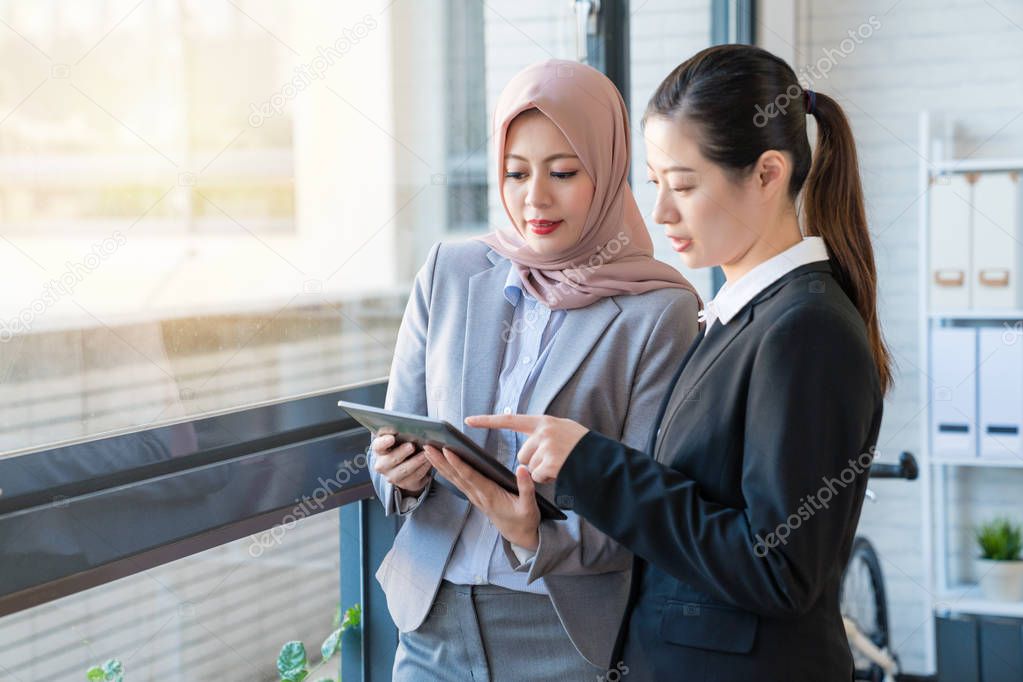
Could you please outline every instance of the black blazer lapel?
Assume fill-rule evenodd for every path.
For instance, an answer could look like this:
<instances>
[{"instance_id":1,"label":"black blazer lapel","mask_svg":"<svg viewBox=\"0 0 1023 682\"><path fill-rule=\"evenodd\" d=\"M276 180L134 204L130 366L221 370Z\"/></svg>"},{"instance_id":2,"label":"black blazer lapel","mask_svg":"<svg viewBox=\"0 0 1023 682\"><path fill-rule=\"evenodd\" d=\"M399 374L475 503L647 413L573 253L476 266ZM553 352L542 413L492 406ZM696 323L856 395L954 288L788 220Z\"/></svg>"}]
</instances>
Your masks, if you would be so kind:
<instances>
[{"instance_id":1,"label":"black blazer lapel","mask_svg":"<svg viewBox=\"0 0 1023 682\"><path fill-rule=\"evenodd\" d=\"M657 438L660 433L660 425L673 392L674 387L678 381L679 377L697 348L705 336L705 328L701 328L698 334L694 339L682 360L671 381L668 385L668 389L661 403L654 423L659 427L652 432L646 451L646 452L652 455L655 447Z\"/></svg>"},{"instance_id":2,"label":"black blazer lapel","mask_svg":"<svg viewBox=\"0 0 1023 682\"><path fill-rule=\"evenodd\" d=\"M705 339L699 352L695 354L686 367L687 371L681 380L686 381L690 387L696 384L720 355L747 325L753 319L755 307L772 296L783 287L795 279L811 272L832 272L827 261L817 261L799 267L787 273L761 291L734 316L728 324L722 325L719 320L704 335Z\"/></svg>"},{"instance_id":3,"label":"black blazer lapel","mask_svg":"<svg viewBox=\"0 0 1023 682\"><path fill-rule=\"evenodd\" d=\"M794 269L766 287L748 303L726 324L722 325L720 321L715 322L708 332L701 332L702 341L697 350L695 342L676 378L663 409L657 421L658 429L663 421L668 420L689 400L699 399L697 386L700 380L729 345L753 320L756 306L772 296L793 280L809 273L832 273L828 261L815 261ZM656 431L649 450L659 462L661 453L656 448ZM812 281L821 281L818 275Z\"/></svg>"}]
</instances>

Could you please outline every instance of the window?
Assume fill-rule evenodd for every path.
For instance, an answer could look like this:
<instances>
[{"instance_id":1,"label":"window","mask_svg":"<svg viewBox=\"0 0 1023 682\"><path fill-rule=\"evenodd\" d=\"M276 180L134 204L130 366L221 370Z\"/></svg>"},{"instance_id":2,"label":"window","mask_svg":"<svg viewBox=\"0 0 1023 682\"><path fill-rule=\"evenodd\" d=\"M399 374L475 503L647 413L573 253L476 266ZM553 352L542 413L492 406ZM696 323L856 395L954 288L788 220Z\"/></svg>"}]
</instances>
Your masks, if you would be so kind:
<instances>
[{"instance_id":1,"label":"window","mask_svg":"<svg viewBox=\"0 0 1023 682\"><path fill-rule=\"evenodd\" d=\"M678 64L710 44L711 13L713 4L711 0L687 0L680 2L667 2L659 0L639 0L631 3L630 22L630 67L631 93L626 100L629 104L633 134L632 184L638 205L650 228L657 258L678 268L696 287L704 301L711 300L714 290L709 270L690 270L681 263L663 236L663 228L655 224L650 217L656 197L656 188L647 183L645 148L640 126L642 116L650 97L660 83Z\"/></svg>"},{"instance_id":2,"label":"window","mask_svg":"<svg viewBox=\"0 0 1023 682\"><path fill-rule=\"evenodd\" d=\"M216 421L265 404L284 407L325 397L340 387L386 377L411 279L436 240L476 236L507 219L495 194L490 112L501 87L522 66L551 57L573 58L576 28L570 5L533 0L507 5L466 0L360 3L235 0L214 5L194 0L90 0L61 4L0 0L0 53L9 67L0 81L0 268L0 461L15 467L63 446L83 455L83 470L97 465L105 476L140 461L96 438L117 433L167 435L144 466L158 468L180 454L232 446L257 430ZM337 511L304 519L258 556L251 553L260 533L0 619L0 676L73 680L112 656L124 661L129 679L193 677L275 679L274 659L285 640L302 639L311 653L330 630L338 587L341 558ZM109 548L123 538L75 524L37 536L52 544L20 555L4 535L5 560L27 560L41 571L90 566L89 543ZM169 496L135 518L133 530L198 504L188 495ZM269 433L290 421L259 415L254 420ZM47 494L46 483L24 481L33 494ZM60 494L39 505L64 504ZM112 505L99 511L125 516ZM268 474L267 487L284 483Z\"/></svg>"},{"instance_id":3,"label":"window","mask_svg":"<svg viewBox=\"0 0 1023 682\"><path fill-rule=\"evenodd\" d=\"M402 151L396 140L390 83L396 83L390 35L400 13L327 2L289 3L248 0L211 5L194 0L100 1L55 4L12 0L1 4L0 53L8 65L0 85L0 200L2 287L0 298L0 454L295 396L386 375L411 273L399 270L393 215L404 209L434 223L426 197L407 203L394 170Z\"/></svg>"},{"instance_id":4,"label":"window","mask_svg":"<svg viewBox=\"0 0 1023 682\"><path fill-rule=\"evenodd\" d=\"M486 73L484 45L484 5L478 2L449 2L447 6L449 35L445 41L446 65L453 87L446 88L448 128L444 131L447 141L446 181L448 188L447 206L448 230L455 232L481 233L487 231L487 191L490 166L487 162L487 143L490 127L484 86Z\"/></svg>"},{"instance_id":5,"label":"window","mask_svg":"<svg viewBox=\"0 0 1023 682\"><path fill-rule=\"evenodd\" d=\"M338 602L338 511L306 518L293 526L243 539L80 593L0 619L0 680L86 680L86 670L115 657L124 665L126 680L182 680L186 679L277 680L275 661L283 644L292 640L303 641L311 661L320 661L319 646L330 633ZM338 658L334 658L311 678L336 676ZM88 539L89 543L117 542L116 537L104 538L100 528Z\"/></svg>"}]
</instances>

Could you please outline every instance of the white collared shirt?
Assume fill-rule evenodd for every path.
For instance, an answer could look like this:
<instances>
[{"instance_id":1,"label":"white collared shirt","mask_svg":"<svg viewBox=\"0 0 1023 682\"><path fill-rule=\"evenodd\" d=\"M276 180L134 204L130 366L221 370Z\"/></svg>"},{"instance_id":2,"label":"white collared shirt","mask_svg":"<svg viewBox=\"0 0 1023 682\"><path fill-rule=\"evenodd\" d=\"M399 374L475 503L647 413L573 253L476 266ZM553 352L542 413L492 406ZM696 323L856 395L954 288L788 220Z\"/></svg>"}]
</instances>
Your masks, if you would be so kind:
<instances>
[{"instance_id":1,"label":"white collared shirt","mask_svg":"<svg viewBox=\"0 0 1023 682\"><path fill-rule=\"evenodd\" d=\"M705 330L709 330L716 319L726 326L734 316L758 294L770 285L794 269L813 262L828 260L828 254L823 238L816 236L810 236L784 251L758 265L734 282L726 282L711 301L707 302L704 310L699 311L699 319L706 322Z\"/></svg>"}]
</instances>

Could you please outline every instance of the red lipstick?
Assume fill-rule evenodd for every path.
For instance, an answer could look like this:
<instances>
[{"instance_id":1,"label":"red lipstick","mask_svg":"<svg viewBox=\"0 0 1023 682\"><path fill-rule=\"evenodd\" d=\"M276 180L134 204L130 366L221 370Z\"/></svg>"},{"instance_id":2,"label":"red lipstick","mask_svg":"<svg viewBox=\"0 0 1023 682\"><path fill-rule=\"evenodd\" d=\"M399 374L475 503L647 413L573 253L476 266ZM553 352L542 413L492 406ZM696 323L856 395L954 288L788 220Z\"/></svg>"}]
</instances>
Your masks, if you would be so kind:
<instances>
[{"instance_id":1,"label":"red lipstick","mask_svg":"<svg viewBox=\"0 0 1023 682\"><path fill-rule=\"evenodd\" d=\"M546 235L555 231L563 222L562 220L555 221L534 219L527 221L531 228L533 233L539 235Z\"/></svg>"}]
</instances>

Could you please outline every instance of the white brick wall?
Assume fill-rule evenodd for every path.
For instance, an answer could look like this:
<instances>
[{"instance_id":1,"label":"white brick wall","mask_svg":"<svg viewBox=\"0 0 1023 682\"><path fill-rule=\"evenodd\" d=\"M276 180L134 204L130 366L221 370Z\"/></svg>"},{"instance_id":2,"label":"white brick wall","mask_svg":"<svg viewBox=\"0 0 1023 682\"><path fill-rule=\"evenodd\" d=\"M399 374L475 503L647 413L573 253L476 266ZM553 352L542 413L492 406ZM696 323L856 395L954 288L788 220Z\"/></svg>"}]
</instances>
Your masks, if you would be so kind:
<instances>
[{"instance_id":1,"label":"white brick wall","mask_svg":"<svg viewBox=\"0 0 1023 682\"><path fill-rule=\"evenodd\" d=\"M918 318L917 168L924 150L917 149L917 113L923 108L952 114L962 138L957 154L981 157L1020 156L1023 146L1023 3L975 0L949 2L913 0L869 0L853 4L827 0L798 0L798 43L795 47L795 68L817 60L826 48L836 48L847 32L876 15L882 26L813 86L839 100L849 115L857 139L871 227L878 262L882 323L899 368L895 388L888 401L878 447L887 458L907 449L921 456L920 421L925 415L919 393ZM919 484L884 480L870 484L880 497L877 504L865 503L860 531L871 538L882 556L889 594L893 640L907 671L925 671L925 593ZM1002 511L1023 515L1019 497L1023 472L965 472L963 494L952 511L960 551L974 552L968 525ZM769 14L758 29L771 22Z\"/></svg>"}]
</instances>

